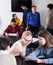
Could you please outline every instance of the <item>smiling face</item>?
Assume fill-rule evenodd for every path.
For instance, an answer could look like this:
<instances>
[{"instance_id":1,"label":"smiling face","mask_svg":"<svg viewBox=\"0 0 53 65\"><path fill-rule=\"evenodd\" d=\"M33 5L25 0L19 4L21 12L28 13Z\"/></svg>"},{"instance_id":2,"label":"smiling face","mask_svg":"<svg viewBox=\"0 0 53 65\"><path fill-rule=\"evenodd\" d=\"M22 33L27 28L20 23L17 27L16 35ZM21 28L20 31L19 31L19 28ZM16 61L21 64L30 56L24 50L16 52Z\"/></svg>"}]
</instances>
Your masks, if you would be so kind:
<instances>
[{"instance_id":1,"label":"smiling face","mask_svg":"<svg viewBox=\"0 0 53 65\"><path fill-rule=\"evenodd\" d=\"M38 39L39 37L39 44L41 45L45 45L46 43L46 42L45 38L39 36Z\"/></svg>"}]
</instances>

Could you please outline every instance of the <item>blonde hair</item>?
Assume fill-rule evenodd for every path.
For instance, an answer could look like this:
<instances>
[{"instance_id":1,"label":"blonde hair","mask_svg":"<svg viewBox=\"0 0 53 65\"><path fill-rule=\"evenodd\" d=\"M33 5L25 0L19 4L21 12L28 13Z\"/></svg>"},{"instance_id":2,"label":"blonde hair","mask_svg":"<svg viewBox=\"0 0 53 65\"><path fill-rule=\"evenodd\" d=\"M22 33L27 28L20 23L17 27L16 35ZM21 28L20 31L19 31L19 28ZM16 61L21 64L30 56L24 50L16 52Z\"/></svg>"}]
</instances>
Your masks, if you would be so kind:
<instances>
[{"instance_id":1,"label":"blonde hair","mask_svg":"<svg viewBox=\"0 0 53 65\"><path fill-rule=\"evenodd\" d=\"M22 35L22 38L29 36L32 36L32 33L29 31L24 31Z\"/></svg>"}]
</instances>

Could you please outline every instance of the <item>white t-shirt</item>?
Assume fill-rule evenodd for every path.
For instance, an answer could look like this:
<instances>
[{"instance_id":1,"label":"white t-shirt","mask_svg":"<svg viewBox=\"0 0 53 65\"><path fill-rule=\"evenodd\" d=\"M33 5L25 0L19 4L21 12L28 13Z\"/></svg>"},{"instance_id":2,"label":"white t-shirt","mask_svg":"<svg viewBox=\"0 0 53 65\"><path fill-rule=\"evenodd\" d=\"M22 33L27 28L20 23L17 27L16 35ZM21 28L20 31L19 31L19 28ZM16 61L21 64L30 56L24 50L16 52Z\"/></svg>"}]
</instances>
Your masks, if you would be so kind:
<instances>
[{"instance_id":1,"label":"white t-shirt","mask_svg":"<svg viewBox=\"0 0 53 65\"><path fill-rule=\"evenodd\" d=\"M12 46L10 50L11 53L15 56L19 56L20 55L19 52L26 52L26 46L23 46L21 42L19 41L21 40L17 41L12 45Z\"/></svg>"},{"instance_id":2,"label":"white t-shirt","mask_svg":"<svg viewBox=\"0 0 53 65\"><path fill-rule=\"evenodd\" d=\"M6 54L8 55L10 54L6 51L2 50L0 50L0 55Z\"/></svg>"}]
</instances>

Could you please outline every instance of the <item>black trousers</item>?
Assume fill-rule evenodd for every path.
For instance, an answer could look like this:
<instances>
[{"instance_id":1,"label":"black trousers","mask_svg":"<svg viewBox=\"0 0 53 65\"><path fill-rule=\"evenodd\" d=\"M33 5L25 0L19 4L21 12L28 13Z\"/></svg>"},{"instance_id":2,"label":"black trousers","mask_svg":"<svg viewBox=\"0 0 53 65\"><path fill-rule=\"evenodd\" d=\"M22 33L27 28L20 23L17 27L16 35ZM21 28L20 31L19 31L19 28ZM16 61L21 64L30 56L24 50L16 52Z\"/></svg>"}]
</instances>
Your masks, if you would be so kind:
<instances>
[{"instance_id":1,"label":"black trousers","mask_svg":"<svg viewBox=\"0 0 53 65\"><path fill-rule=\"evenodd\" d=\"M33 33L31 34L36 35L38 33L39 29L39 28L31 26L30 24L28 27L28 29Z\"/></svg>"}]
</instances>

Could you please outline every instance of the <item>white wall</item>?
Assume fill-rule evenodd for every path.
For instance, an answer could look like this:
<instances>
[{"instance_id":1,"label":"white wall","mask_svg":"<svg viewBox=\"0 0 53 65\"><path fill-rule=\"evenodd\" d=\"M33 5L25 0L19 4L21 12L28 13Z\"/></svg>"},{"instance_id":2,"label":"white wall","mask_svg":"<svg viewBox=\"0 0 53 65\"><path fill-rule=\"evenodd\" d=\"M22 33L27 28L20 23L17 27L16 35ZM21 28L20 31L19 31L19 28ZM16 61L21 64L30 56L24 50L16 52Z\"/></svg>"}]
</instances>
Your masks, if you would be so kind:
<instances>
[{"instance_id":1,"label":"white wall","mask_svg":"<svg viewBox=\"0 0 53 65\"><path fill-rule=\"evenodd\" d=\"M0 3L0 33L1 35L10 22L12 14L13 13L15 12L11 12L11 0L1 0ZM18 17L18 19L19 17L21 21L22 19L22 15L24 14L17 12L19 13L16 13Z\"/></svg>"},{"instance_id":2,"label":"white wall","mask_svg":"<svg viewBox=\"0 0 53 65\"><path fill-rule=\"evenodd\" d=\"M36 5L37 7L37 11L41 12L40 13L41 20L41 24L45 27L47 16L48 12L47 14L47 4L52 3L53 3L53 0L32 0L32 5Z\"/></svg>"},{"instance_id":3,"label":"white wall","mask_svg":"<svg viewBox=\"0 0 53 65\"><path fill-rule=\"evenodd\" d=\"M11 16L13 12L11 12L11 0L1 0L0 3L0 34L2 34L4 30L8 25L10 23L11 17ZM32 0L32 5L36 5L37 7L37 11L39 11L41 16L41 21L42 25L44 25L45 27L46 17L47 17L46 6L48 3L52 3L53 1L53 0ZM23 14L18 12L17 15L20 19L21 21L22 19Z\"/></svg>"}]
</instances>

